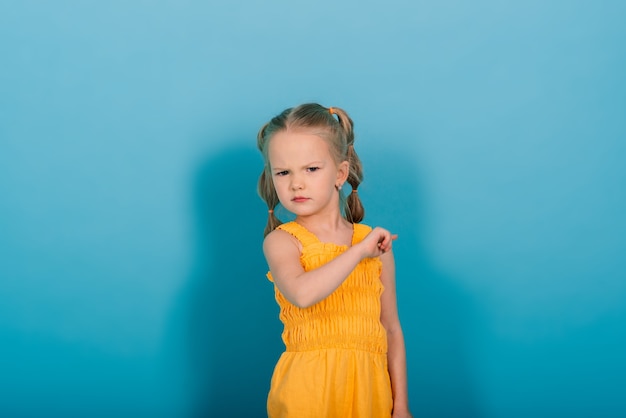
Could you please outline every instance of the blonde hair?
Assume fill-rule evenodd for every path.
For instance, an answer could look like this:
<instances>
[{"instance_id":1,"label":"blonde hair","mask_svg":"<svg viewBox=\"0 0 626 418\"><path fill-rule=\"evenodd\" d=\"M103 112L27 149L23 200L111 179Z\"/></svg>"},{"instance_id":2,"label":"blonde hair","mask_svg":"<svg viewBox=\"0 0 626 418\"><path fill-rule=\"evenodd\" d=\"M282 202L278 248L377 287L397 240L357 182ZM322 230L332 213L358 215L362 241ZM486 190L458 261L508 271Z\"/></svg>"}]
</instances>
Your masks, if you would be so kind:
<instances>
[{"instance_id":1,"label":"blonde hair","mask_svg":"<svg viewBox=\"0 0 626 418\"><path fill-rule=\"evenodd\" d=\"M315 103L309 103L285 110L265 124L259 131L257 137L257 146L264 158L264 167L258 182L258 193L268 206L268 221L264 232L265 236L282 223L275 215L274 211L279 202L272 180L271 171L268 156L268 144L275 133L285 130L307 130L324 139L328 142L331 154L337 164L347 160L349 164L349 171L347 182L352 186L352 192L345 198L340 192L340 197L344 203L344 211L343 215L348 222L357 223L362 222L364 215L364 208L356 191L363 179L362 164L354 148L354 142L353 121L343 109L335 107L327 108Z\"/></svg>"}]
</instances>

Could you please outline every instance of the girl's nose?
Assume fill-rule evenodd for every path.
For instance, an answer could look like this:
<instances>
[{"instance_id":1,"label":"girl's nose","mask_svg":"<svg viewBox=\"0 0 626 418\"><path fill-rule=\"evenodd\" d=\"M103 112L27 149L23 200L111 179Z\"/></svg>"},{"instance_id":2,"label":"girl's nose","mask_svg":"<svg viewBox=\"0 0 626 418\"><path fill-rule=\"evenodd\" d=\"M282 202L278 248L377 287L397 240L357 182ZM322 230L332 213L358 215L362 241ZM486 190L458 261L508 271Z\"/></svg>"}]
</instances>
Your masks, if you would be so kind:
<instances>
[{"instance_id":1,"label":"girl's nose","mask_svg":"<svg viewBox=\"0 0 626 418\"><path fill-rule=\"evenodd\" d=\"M302 179L299 177L293 176L291 182L291 186L292 190L297 190L302 189L303 185Z\"/></svg>"}]
</instances>

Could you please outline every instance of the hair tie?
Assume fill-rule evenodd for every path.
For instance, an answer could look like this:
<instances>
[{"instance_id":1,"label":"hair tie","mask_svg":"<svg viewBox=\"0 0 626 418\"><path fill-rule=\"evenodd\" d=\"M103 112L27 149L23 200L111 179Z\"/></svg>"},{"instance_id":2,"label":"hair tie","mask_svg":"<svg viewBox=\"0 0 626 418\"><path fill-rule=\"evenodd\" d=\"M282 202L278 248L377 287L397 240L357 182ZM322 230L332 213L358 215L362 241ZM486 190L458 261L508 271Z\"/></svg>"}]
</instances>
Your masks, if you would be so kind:
<instances>
[{"instance_id":1,"label":"hair tie","mask_svg":"<svg viewBox=\"0 0 626 418\"><path fill-rule=\"evenodd\" d=\"M353 189L352 189L351 193L357 193L357 189L355 188Z\"/></svg>"},{"instance_id":2,"label":"hair tie","mask_svg":"<svg viewBox=\"0 0 626 418\"><path fill-rule=\"evenodd\" d=\"M268 212L269 214L273 214L274 210L273 212L273 209L269 209Z\"/></svg>"},{"instance_id":3,"label":"hair tie","mask_svg":"<svg viewBox=\"0 0 626 418\"><path fill-rule=\"evenodd\" d=\"M332 115L336 114L335 111L336 110L332 107L329 107L329 113Z\"/></svg>"}]
</instances>

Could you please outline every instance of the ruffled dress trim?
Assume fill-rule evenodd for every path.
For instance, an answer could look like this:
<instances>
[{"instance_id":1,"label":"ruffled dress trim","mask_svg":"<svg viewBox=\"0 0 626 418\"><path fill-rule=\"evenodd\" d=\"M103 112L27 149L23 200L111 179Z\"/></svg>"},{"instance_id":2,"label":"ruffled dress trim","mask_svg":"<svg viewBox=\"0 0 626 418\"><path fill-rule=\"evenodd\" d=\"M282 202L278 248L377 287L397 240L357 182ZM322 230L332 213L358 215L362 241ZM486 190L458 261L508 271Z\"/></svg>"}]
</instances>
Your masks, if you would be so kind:
<instances>
[{"instance_id":1,"label":"ruffled dress trim","mask_svg":"<svg viewBox=\"0 0 626 418\"><path fill-rule=\"evenodd\" d=\"M306 308L300 308L290 303L275 286L275 298L280 307L280 319L284 325L282 337L288 352L295 352L333 348L362 350L377 353L387 353L386 333L380 321L380 298L384 289L380 279L382 264L379 258L368 258L361 261L341 285L329 296L316 304ZM316 236L301 225L295 222L290 222L277 227L295 236L303 246L300 261L306 272L327 263L347 250L349 246L320 242ZM360 224L353 224L352 246L361 241L371 231L370 227ZM268 273L267 278L273 282L272 274Z\"/></svg>"}]
</instances>

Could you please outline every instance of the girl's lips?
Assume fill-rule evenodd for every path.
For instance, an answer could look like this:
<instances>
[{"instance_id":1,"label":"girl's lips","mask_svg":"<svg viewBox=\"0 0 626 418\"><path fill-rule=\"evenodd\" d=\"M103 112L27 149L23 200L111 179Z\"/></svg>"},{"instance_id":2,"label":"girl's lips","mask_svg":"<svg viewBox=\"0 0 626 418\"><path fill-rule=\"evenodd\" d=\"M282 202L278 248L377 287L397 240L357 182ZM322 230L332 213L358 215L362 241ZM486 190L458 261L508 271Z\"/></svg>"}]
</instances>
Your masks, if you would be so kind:
<instances>
[{"instance_id":1,"label":"girl's lips","mask_svg":"<svg viewBox=\"0 0 626 418\"><path fill-rule=\"evenodd\" d=\"M297 196L299 197L294 197L292 200L292 201L297 202L303 202L309 199L305 197L301 197Z\"/></svg>"}]
</instances>

